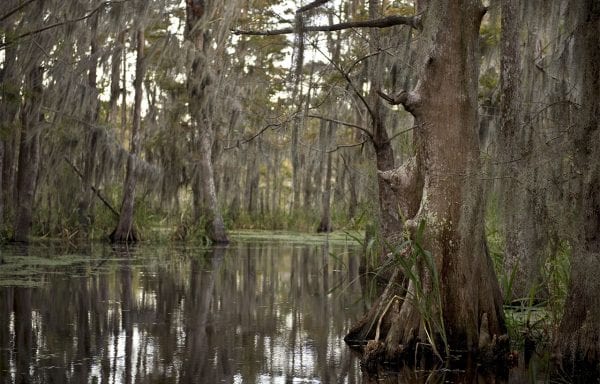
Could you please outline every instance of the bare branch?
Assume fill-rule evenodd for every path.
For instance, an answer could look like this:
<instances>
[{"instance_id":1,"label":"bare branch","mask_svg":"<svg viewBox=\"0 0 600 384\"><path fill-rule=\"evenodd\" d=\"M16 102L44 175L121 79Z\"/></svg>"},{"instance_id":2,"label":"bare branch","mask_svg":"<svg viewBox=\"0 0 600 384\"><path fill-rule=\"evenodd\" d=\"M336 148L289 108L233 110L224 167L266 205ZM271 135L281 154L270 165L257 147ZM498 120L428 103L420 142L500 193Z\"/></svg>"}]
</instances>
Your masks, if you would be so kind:
<instances>
[{"instance_id":1,"label":"bare branch","mask_svg":"<svg viewBox=\"0 0 600 384\"><path fill-rule=\"evenodd\" d=\"M395 95L391 96L387 94L380 90L376 90L377 94L382 98L392 105L403 105L404 109L414 115L414 111L417 104L419 100L418 96L413 92L402 90Z\"/></svg>"},{"instance_id":2,"label":"bare branch","mask_svg":"<svg viewBox=\"0 0 600 384\"><path fill-rule=\"evenodd\" d=\"M90 184L90 188L94 193L102 202L115 216L115 217L119 218L120 214L116 210L101 193L97 188ZM63 159L83 181L84 177L80 170L65 156L63 156Z\"/></svg>"},{"instance_id":3,"label":"bare branch","mask_svg":"<svg viewBox=\"0 0 600 384\"><path fill-rule=\"evenodd\" d=\"M377 94L385 100L390 104L393 105L403 105L407 102L408 96L408 92L407 92L403 90L393 96L390 96L380 90L377 90Z\"/></svg>"},{"instance_id":4,"label":"bare branch","mask_svg":"<svg viewBox=\"0 0 600 384\"><path fill-rule=\"evenodd\" d=\"M224 150L231 150L237 148L238 148L243 144L245 144L253 140L269 129L274 129L282 126L283 123L287 122L286 120L285 122L279 123L272 123L267 125L251 136L247 138L239 139L237 140L235 145L229 146L222 149Z\"/></svg>"},{"instance_id":5,"label":"bare branch","mask_svg":"<svg viewBox=\"0 0 600 384\"><path fill-rule=\"evenodd\" d=\"M305 32L330 32L355 28L386 28L399 25L407 25L416 29L420 29L421 23L421 16L417 15L409 17L392 15L378 19L344 22L330 25L308 26L303 27ZM295 32L293 27L267 31L245 30L232 30L232 33L239 35L272 36L274 35L291 34Z\"/></svg>"},{"instance_id":6,"label":"bare branch","mask_svg":"<svg viewBox=\"0 0 600 384\"><path fill-rule=\"evenodd\" d=\"M403 134L411 131L417 128L419 128L423 126L423 124L419 124L403 130L397 133L392 136L387 140L383 143L388 143L390 142L397 137Z\"/></svg>"},{"instance_id":7,"label":"bare branch","mask_svg":"<svg viewBox=\"0 0 600 384\"><path fill-rule=\"evenodd\" d=\"M330 150L327 150L326 153L332 153L337 151L343 148L350 148L364 145L367 141L366 139L358 143L350 144L339 144L334 148Z\"/></svg>"},{"instance_id":8,"label":"bare branch","mask_svg":"<svg viewBox=\"0 0 600 384\"><path fill-rule=\"evenodd\" d=\"M11 16L15 13L17 12L31 3L38 0L28 0L13 9L1 17L0 16L0 21L3 21Z\"/></svg>"},{"instance_id":9,"label":"bare branch","mask_svg":"<svg viewBox=\"0 0 600 384\"><path fill-rule=\"evenodd\" d=\"M342 121L317 115L312 115L310 114L306 117L313 118L314 118L334 123L350 127L355 128L366 134L369 138L371 140L373 140L372 134L368 129L361 126L355 124Z\"/></svg>"},{"instance_id":10,"label":"bare branch","mask_svg":"<svg viewBox=\"0 0 600 384\"><path fill-rule=\"evenodd\" d=\"M345 71L336 63L319 48L318 45L313 42L313 48L323 55L336 70L343 76L347 83L352 89L357 96L361 101L367 110L370 115L373 119L375 115L370 105L359 90L356 87L350 78L348 73Z\"/></svg>"}]
</instances>

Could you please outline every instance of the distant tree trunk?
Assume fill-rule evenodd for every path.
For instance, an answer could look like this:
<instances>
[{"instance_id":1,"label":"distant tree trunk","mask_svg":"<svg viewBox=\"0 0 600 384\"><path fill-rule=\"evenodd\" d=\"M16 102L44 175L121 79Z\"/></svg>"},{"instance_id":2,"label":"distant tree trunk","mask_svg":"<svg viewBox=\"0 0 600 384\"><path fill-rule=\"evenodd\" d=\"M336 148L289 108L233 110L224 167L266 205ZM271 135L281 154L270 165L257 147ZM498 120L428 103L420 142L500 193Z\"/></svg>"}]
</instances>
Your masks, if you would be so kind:
<instances>
[{"instance_id":1,"label":"distant tree trunk","mask_svg":"<svg viewBox=\"0 0 600 384\"><path fill-rule=\"evenodd\" d=\"M4 141L4 150L2 175L3 185L2 195L4 211L3 222L4 228L14 225L15 202L16 184L16 174L18 161L17 154L20 133L18 129L15 129L16 124L14 124L18 109L16 110L13 119L9 120L13 123L13 128L7 132L9 132Z\"/></svg>"},{"instance_id":2,"label":"distant tree trunk","mask_svg":"<svg viewBox=\"0 0 600 384\"><path fill-rule=\"evenodd\" d=\"M188 88L190 113L197 128L199 137L200 173L204 200L203 205L203 210L207 217L207 233L212 241L218 243L225 243L229 242L222 216L219 207L215 184L212 154L215 131L211 119L212 99L213 95L207 94L207 89L211 83L211 76L207 54L210 48L210 34L204 27L205 4L203 0L189 0L186 9L187 21L185 37L193 45L193 61L188 76Z\"/></svg>"},{"instance_id":3,"label":"distant tree trunk","mask_svg":"<svg viewBox=\"0 0 600 384\"><path fill-rule=\"evenodd\" d=\"M280 181L279 177L280 173L280 155L279 151L275 151L272 162L271 163L269 169L272 175L272 182L271 203L272 211L277 212L281 210L280 201Z\"/></svg>"},{"instance_id":4,"label":"distant tree trunk","mask_svg":"<svg viewBox=\"0 0 600 384\"><path fill-rule=\"evenodd\" d=\"M125 35L123 35L122 64L121 82L122 86L121 93L121 142L126 142L127 126L127 64L126 66L127 58L127 51L125 45Z\"/></svg>"},{"instance_id":5,"label":"distant tree trunk","mask_svg":"<svg viewBox=\"0 0 600 384\"><path fill-rule=\"evenodd\" d=\"M121 91L121 66L123 59L123 53L125 45L125 39L126 33L123 31L119 33L115 47L112 53L111 64L110 87L110 94L109 105L107 113L107 122L111 124L116 128L118 125L118 102Z\"/></svg>"},{"instance_id":6,"label":"distant tree trunk","mask_svg":"<svg viewBox=\"0 0 600 384\"><path fill-rule=\"evenodd\" d=\"M349 173L348 168L344 166L344 161L340 155L334 157L334 161L332 164L332 171L335 175L335 182L332 187L332 191L333 201L341 203L347 199L347 192L346 188L348 183Z\"/></svg>"},{"instance_id":7,"label":"distant tree trunk","mask_svg":"<svg viewBox=\"0 0 600 384\"><path fill-rule=\"evenodd\" d=\"M0 229L6 230L13 226L16 207L16 175L18 164L18 149L20 141L20 132L17 121L21 103L20 90L23 77L23 68L19 68L17 61L18 48L16 44L11 44L5 47L2 71L2 78L0 82L2 101L0 105L0 126L2 133L0 140L3 144L2 168L0 168L2 175L2 188L0 192L0 197L3 210L0 220L2 224ZM4 25L5 35L14 33L22 25L12 27Z\"/></svg>"},{"instance_id":8,"label":"distant tree trunk","mask_svg":"<svg viewBox=\"0 0 600 384\"><path fill-rule=\"evenodd\" d=\"M294 83L291 98L294 108L294 114L292 118L291 147L290 152L292 167L292 200L291 213L295 213L300 209L301 197L301 180L300 173L302 166L299 150L299 140L300 130L304 125L304 119L302 115L304 101L303 98L303 76L304 54L304 36L303 32L304 24L303 16L298 14L295 21L297 32L296 37L294 77L293 79Z\"/></svg>"},{"instance_id":9,"label":"distant tree trunk","mask_svg":"<svg viewBox=\"0 0 600 384\"><path fill-rule=\"evenodd\" d=\"M6 221L9 215L7 211L11 209L10 205L12 197L13 184L7 169L12 169L13 165L12 139L15 133L14 123L18 112L19 97L18 92L18 88L19 76L16 70L16 54L14 46L8 46L5 51L4 64L0 73L1 95L0 120L1 128L3 133L0 137L0 232L7 229ZM4 205L8 202L8 206Z\"/></svg>"},{"instance_id":10,"label":"distant tree trunk","mask_svg":"<svg viewBox=\"0 0 600 384\"><path fill-rule=\"evenodd\" d=\"M255 141L248 143L246 157L246 174L245 199L246 211L251 215L257 214L258 204L258 190L260 174L259 173L257 157L258 157L258 152L257 148L258 142L256 138Z\"/></svg>"},{"instance_id":11,"label":"distant tree trunk","mask_svg":"<svg viewBox=\"0 0 600 384\"><path fill-rule=\"evenodd\" d=\"M327 144L328 122L325 120L321 120L319 123L319 151L318 156L313 156L316 158L317 164L314 174L314 178L313 187L316 192L322 195L323 189L324 173L326 172L327 150Z\"/></svg>"},{"instance_id":12,"label":"distant tree trunk","mask_svg":"<svg viewBox=\"0 0 600 384\"><path fill-rule=\"evenodd\" d=\"M331 217L331 194L332 184L331 180L332 176L332 158L333 154L330 152L326 154L327 158L325 177L325 186L322 195L322 201L321 220L317 232L332 232ZM333 123L331 121L328 125L327 130L326 149L332 141L333 131Z\"/></svg>"},{"instance_id":13,"label":"distant tree trunk","mask_svg":"<svg viewBox=\"0 0 600 384\"><path fill-rule=\"evenodd\" d=\"M368 99L371 107L371 124L373 136L373 143L376 159L376 166L378 171L388 171L395 168L394 153L386 127L386 121L387 109L382 100L377 94L378 90L382 89L383 81L385 54L378 54L369 60L368 76L370 87ZM402 223L399 211L400 207L397 194L392 189L390 183L381 177L377 177L379 200L380 229L384 242L391 247L399 240L398 235L402 230ZM371 27L369 41L371 54L377 52L381 47L380 30ZM381 7L380 0L369 0L369 17L375 19L379 17ZM387 252L381 252L382 258Z\"/></svg>"},{"instance_id":14,"label":"distant tree trunk","mask_svg":"<svg viewBox=\"0 0 600 384\"><path fill-rule=\"evenodd\" d=\"M273 213L273 208L271 204L272 183L271 181L270 160L267 158L271 157L267 154L263 158L263 163L266 161L265 179L264 196L263 195L264 202L264 206L266 211L265 213Z\"/></svg>"},{"instance_id":15,"label":"distant tree trunk","mask_svg":"<svg viewBox=\"0 0 600 384\"><path fill-rule=\"evenodd\" d=\"M563 316L556 338L557 349L561 356L563 365L572 376L579 376L578 382L595 382L600 374L600 268L600 162L600 93L600 3L595 0L584 0L579 2L571 1L569 11L575 14L576 25L574 31L573 60L571 64L577 73L578 84L581 88L581 100L577 100L580 106L574 110L572 134L575 183L569 187L569 192L575 196L574 206L576 211L572 218L574 223L573 232L570 283Z\"/></svg>"},{"instance_id":16,"label":"distant tree trunk","mask_svg":"<svg viewBox=\"0 0 600 384\"><path fill-rule=\"evenodd\" d=\"M203 211L203 207L205 199L204 196L204 192L201 185L201 173L199 166L196 166L194 170L191 182L192 194L192 200L193 218L192 220L194 225L197 225L200 221L202 217Z\"/></svg>"},{"instance_id":17,"label":"distant tree trunk","mask_svg":"<svg viewBox=\"0 0 600 384\"><path fill-rule=\"evenodd\" d=\"M304 162L303 199L303 209L305 212L309 212L312 210L315 203L314 201L315 197L313 197L318 191L315 187L315 182L313 181L316 176L316 168L320 167L316 160L316 156L311 153L313 149L307 149L308 152Z\"/></svg>"},{"instance_id":18,"label":"distant tree trunk","mask_svg":"<svg viewBox=\"0 0 600 384\"><path fill-rule=\"evenodd\" d=\"M404 301L396 300L395 295L403 295L395 272L388 287L366 319L351 330L346 340L371 338L365 352L367 364L384 360L414 355L417 341L433 343L441 354L457 350L486 352L500 345L507 348L501 295L490 259L486 252L484 230L484 200L479 156L477 102L479 25L485 10L479 0L429 0L424 18L422 34L419 39L423 44L424 66L421 71L418 86L411 92L400 92L392 102L402 105L415 116L415 124L418 128L417 157L424 171L423 191L418 213L404 224L414 236L420 223L426 223L420 246L431 254L432 263L428 264L426 255L417 252L417 260L412 272L419 275L418 280L410 279ZM376 310L389 305L379 339L374 341L375 327L369 328L382 313ZM425 312L421 309L423 305L429 305Z\"/></svg>"},{"instance_id":19,"label":"distant tree trunk","mask_svg":"<svg viewBox=\"0 0 600 384\"><path fill-rule=\"evenodd\" d=\"M314 195L319 192L315 188L313 180L315 169L318 165L315 156L311 153L313 149L307 148L301 158L301 167L304 171L303 190L304 194L303 199L303 208L305 212L310 212L315 205L315 199ZM310 65L310 72L308 80L309 85L306 94L307 94L306 99L303 104L303 119L309 114L309 108L311 101L311 97L313 93L313 87L314 65Z\"/></svg>"},{"instance_id":20,"label":"distant tree trunk","mask_svg":"<svg viewBox=\"0 0 600 384\"><path fill-rule=\"evenodd\" d=\"M85 160L82 184L82 195L79 203L78 212L81 231L85 238L89 235L90 226L93 220L93 212L94 194L92 188L95 180L96 162L96 157L98 149L99 132L96 126L98 113L98 106L97 101L98 97L97 82L98 44L97 38L98 20L97 13L91 20L90 64L88 76L88 86L84 94L84 103L87 103L87 109L85 117L84 130L86 133Z\"/></svg>"},{"instance_id":21,"label":"distant tree trunk","mask_svg":"<svg viewBox=\"0 0 600 384\"><path fill-rule=\"evenodd\" d=\"M291 151L292 173L292 202L291 213L297 212L300 208L301 196L301 184L300 171L301 167L300 156L298 151L299 141L299 131L302 124L302 120L300 116L294 116L292 124Z\"/></svg>"},{"instance_id":22,"label":"distant tree trunk","mask_svg":"<svg viewBox=\"0 0 600 384\"><path fill-rule=\"evenodd\" d=\"M140 27L137 32L137 49L136 69L134 85L135 94L134 99L134 109L132 125L130 152L127 161L126 177L124 185L122 205L118 225L110 236L111 242L136 242L138 237L134 229L134 221L133 223L135 193L137 178L136 170L137 166L137 159L140 149L141 113L141 108L143 92L142 87L145 74L145 62L144 51L145 41L144 30Z\"/></svg>"},{"instance_id":23,"label":"distant tree trunk","mask_svg":"<svg viewBox=\"0 0 600 384\"><path fill-rule=\"evenodd\" d=\"M40 123L42 115L40 111L42 100L43 75L44 69L39 66L34 66L27 75L25 89L32 92L26 96L21 112L21 135L20 139L17 181L16 212L14 234L14 240L18 242L27 242L31 228L33 212L34 197L39 166L40 136Z\"/></svg>"},{"instance_id":24,"label":"distant tree trunk","mask_svg":"<svg viewBox=\"0 0 600 384\"><path fill-rule=\"evenodd\" d=\"M358 180L356 171L353 169L354 161L354 155L355 154L351 153L348 155L348 159L342 158L345 170L349 193L348 210L348 219L354 219L357 214L358 203L359 205L357 186L357 180Z\"/></svg>"}]
</instances>

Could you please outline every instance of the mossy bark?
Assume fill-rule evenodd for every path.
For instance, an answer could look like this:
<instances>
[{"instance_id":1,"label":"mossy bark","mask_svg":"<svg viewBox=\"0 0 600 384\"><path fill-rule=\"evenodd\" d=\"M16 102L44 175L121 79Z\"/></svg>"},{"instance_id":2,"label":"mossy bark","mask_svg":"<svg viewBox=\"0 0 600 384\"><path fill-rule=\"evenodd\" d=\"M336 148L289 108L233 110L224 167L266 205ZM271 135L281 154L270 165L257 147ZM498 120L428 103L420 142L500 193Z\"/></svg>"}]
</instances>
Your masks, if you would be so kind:
<instances>
[{"instance_id":1,"label":"mossy bark","mask_svg":"<svg viewBox=\"0 0 600 384\"><path fill-rule=\"evenodd\" d=\"M575 214L573 218L573 246L569 292L565 305L564 314L556 338L556 348L564 369L574 376L590 375L587 379L597 379L600 375L600 298L600 218L600 166L598 162L600 155L600 33L600 3L592 0L571 3L569 12L574 13L575 24L573 58L581 72L578 85L581 89L580 107L574 110L572 135L575 182L570 189L574 199Z\"/></svg>"},{"instance_id":2,"label":"mossy bark","mask_svg":"<svg viewBox=\"0 0 600 384\"><path fill-rule=\"evenodd\" d=\"M485 246L483 216L484 201L479 154L477 100L478 72L478 32L484 9L479 1L432 0L428 2L423 21L423 30L420 39L425 63L417 86L412 92L404 93L401 103L415 116L418 167L423 171L423 187L419 210L405 225L414 234L418 225L425 221L425 227L420 246L432 255L432 263L427 262L426 253L417 253L417 261L411 273L419 278L410 280L407 291L402 300L391 304L385 316L390 325L388 331L377 341L383 343L386 361L392 360L407 354L413 354L417 342L432 344L434 353L457 352L480 352L484 354L501 344L507 347L500 289ZM371 344L374 351L382 350L379 346ZM382 312L376 311L375 316L382 316ZM398 299L387 297L388 302Z\"/></svg>"},{"instance_id":3,"label":"mossy bark","mask_svg":"<svg viewBox=\"0 0 600 384\"><path fill-rule=\"evenodd\" d=\"M123 192L123 196L118 224L109 237L110 241L114 243L121 242L135 242L139 240L138 236L134 229L134 209L136 184L137 184L136 164L140 149L141 120L142 88L143 81L145 74L145 60L144 56L145 36L144 29L140 27L136 33L137 49L136 68L134 84L135 91L134 100L134 110L131 134L131 141L130 152L127 161L126 175Z\"/></svg>"},{"instance_id":4,"label":"mossy bark","mask_svg":"<svg viewBox=\"0 0 600 384\"><path fill-rule=\"evenodd\" d=\"M14 228L14 242L28 242L33 216L33 209L40 158L40 133L39 125L43 117L41 110L43 90L43 77L44 69L40 66L35 66L28 73L26 79L26 89L32 92L25 99L21 112L21 129L19 147L16 198L16 212Z\"/></svg>"},{"instance_id":5,"label":"mossy bark","mask_svg":"<svg viewBox=\"0 0 600 384\"><path fill-rule=\"evenodd\" d=\"M229 241L218 202L213 167L213 149L215 130L212 120L212 111L217 107L212 100L214 96L209 93L213 80L211 64L209 59L210 51L210 46L213 42L208 28L207 7L203 0L188 0L186 8L186 14L187 20L185 37L191 44L191 64L188 75L188 87L189 108L198 138L197 150L199 159L198 164L200 177L198 189L194 190L195 194L201 194L201 198L193 197L199 204L199 210L206 218L206 230L209 237L214 243L228 243Z\"/></svg>"}]
</instances>

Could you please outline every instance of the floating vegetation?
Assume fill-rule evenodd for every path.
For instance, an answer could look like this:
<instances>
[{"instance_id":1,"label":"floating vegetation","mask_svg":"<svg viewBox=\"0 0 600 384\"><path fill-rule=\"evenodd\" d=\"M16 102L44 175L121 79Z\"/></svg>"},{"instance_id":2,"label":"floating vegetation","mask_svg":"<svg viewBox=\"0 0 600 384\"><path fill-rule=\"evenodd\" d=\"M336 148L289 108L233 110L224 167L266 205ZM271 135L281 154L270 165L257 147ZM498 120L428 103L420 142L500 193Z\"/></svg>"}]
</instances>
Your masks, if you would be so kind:
<instances>
[{"instance_id":1,"label":"floating vegetation","mask_svg":"<svg viewBox=\"0 0 600 384\"><path fill-rule=\"evenodd\" d=\"M244 242L245 241L271 241L296 243L300 243L304 244L309 243L321 243L325 242L336 243L342 243L346 242L357 243L355 239L364 236L357 231L351 233L338 231L327 234L300 233L285 231L245 231L242 230L238 231L231 231L230 233L232 240Z\"/></svg>"}]
</instances>

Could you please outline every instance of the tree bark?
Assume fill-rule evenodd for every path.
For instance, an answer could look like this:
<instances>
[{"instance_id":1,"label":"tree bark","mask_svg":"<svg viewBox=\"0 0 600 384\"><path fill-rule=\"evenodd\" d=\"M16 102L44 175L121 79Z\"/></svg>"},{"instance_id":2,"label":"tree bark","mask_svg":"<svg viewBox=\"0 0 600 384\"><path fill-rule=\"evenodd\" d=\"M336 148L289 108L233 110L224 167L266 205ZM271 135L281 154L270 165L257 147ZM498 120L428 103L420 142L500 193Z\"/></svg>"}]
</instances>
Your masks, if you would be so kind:
<instances>
[{"instance_id":1,"label":"tree bark","mask_svg":"<svg viewBox=\"0 0 600 384\"><path fill-rule=\"evenodd\" d=\"M388 331L367 345L368 359L395 359L406 354L413 355L416 341L432 343L439 353L454 351L489 352L500 346L507 347L501 295L490 259L486 251L484 232L484 201L479 154L477 105L479 25L485 10L478 0L430 0L425 14L421 39L425 62L416 88L401 98L406 109L414 115L417 128L417 162L422 161L423 177L423 192L417 214L405 224L413 234L413 246L420 245L426 252L416 252L417 262L413 271L419 278L410 280L406 295L402 301L390 296L384 298L388 311L374 313L385 318L390 324ZM423 222L425 226L422 239L414 238L414 234ZM427 252L431 254L432 262L428 263ZM393 280L389 283L393 286L399 283ZM350 336L359 334L355 330Z\"/></svg>"},{"instance_id":2,"label":"tree bark","mask_svg":"<svg viewBox=\"0 0 600 384\"><path fill-rule=\"evenodd\" d=\"M299 150L298 151L300 130L303 126L304 121L301 115L303 108L303 73L304 37L301 32L296 38L298 42L296 52L294 76L294 84L292 94L292 101L295 111L292 120L291 143L290 152L292 167L292 198L291 213L294 214L299 211L301 199L301 180L300 173L302 166ZM297 16L301 24L302 22L301 16Z\"/></svg>"},{"instance_id":3,"label":"tree bark","mask_svg":"<svg viewBox=\"0 0 600 384\"><path fill-rule=\"evenodd\" d=\"M118 34L116 43L112 53L110 79L110 95L109 104L106 121L116 127L118 124L118 109L117 109L119 97L121 93L121 66L123 59L123 53L125 45L125 39L126 33L123 31Z\"/></svg>"},{"instance_id":4,"label":"tree bark","mask_svg":"<svg viewBox=\"0 0 600 384\"><path fill-rule=\"evenodd\" d=\"M376 160L377 171L388 171L395 168L394 153L386 127L387 111L382 99L378 96L378 92L383 86L384 61L385 55L379 54L369 61L368 77L370 85L368 98L370 106L372 137ZM401 215L406 216L415 212L400 212L399 200L404 198L393 191L390 184L381 177L377 177L379 200L380 231L384 241L384 249L392 249L396 243L400 242L403 225ZM370 31L370 52L373 53L381 49L380 30L373 28ZM379 15L380 0L369 0L369 14L371 18L375 18ZM381 252L383 258L387 252Z\"/></svg>"},{"instance_id":5,"label":"tree bark","mask_svg":"<svg viewBox=\"0 0 600 384\"><path fill-rule=\"evenodd\" d=\"M331 222L331 210L332 170L332 161L333 153L329 152L326 155L327 159L326 161L325 184L322 196L322 201L321 220L316 232L331 232L333 229ZM329 146L332 141L334 127L333 126L334 122L328 122L326 141L325 149Z\"/></svg>"},{"instance_id":6,"label":"tree bark","mask_svg":"<svg viewBox=\"0 0 600 384\"><path fill-rule=\"evenodd\" d=\"M207 218L207 234L214 243L229 243L224 223L219 207L214 177L212 153L215 132L210 111L213 109L211 97L207 92L211 82L211 74L207 57L210 47L210 34L204 27L205 4L203 0L188 0L186 8L187 23L185 37L193 45L193 60L188 77L188 90L190 114L198 131L199 141L199 163L203 201L202 209Z\"/></svg>"},{"instance_id":7,"label":"tree bark","mask_svg":"<svg viewBox=\"0 0 600 384\"><path fill-rule=\"evenodd\" d=\"M122 203L119 220L116 228L110 236L111 242L136 242L138 237L134 229L134 211L135 191L137 182L136 165L140 147L141 116L142 92L142 86L145 73L145 57L144 51L145 41L144 30L141 26L137 31L136 35L137 43L137 49L136 69L134 85L135 94L134 99L134 109L132 125L130 152L127 161L126 176L124 186Z\"/></svg>"},{"instance_id":8,"label":"tree bark","mask_svg":"<svg viewBox=\"0 0 600 384\"><path fill-rule=\"evenodd\" d=\"M522 84L520 50L520 25L519 2L512 0L503 0L501 22L501 93L500 120L497 144L500 182L499 194L500 198L500 211L505 242L505 249L502 267L512 282L504 287L507 291L503 293L505 300L509 302L515 299L525 299L533 295L540 298L547 296L547 292L542 285L542 271L549 240L544 234L546 230L544 226L545 216L540 213L545 205L544 192L538 180L538 172L532 162L532 156L525 155L532 150L530 138L533 134L533 127L523 124L521 85Z\"/></svg>"},{"instance_id":9,"label":"tree bark","mask_svg":"<svg viewBox=\"0 0 600 384\"><path fill-rule=\"evenodd\" d=\"M574 115L574 128L572 133L575 174L579 175L575 184L569 190L576 195L573 231L570 283L563 316L556 338L556 347L565 369L573 376L578 376L580 382L596 380L600 373L600 297L600 211L600 166L598 162L600 155L600 33L600 4L594 0L586 0L579 2L571 2L569 11L575 13L577 22L574 35L574 68L581 71L580 81L581 93L580 108L576 109Z\"/></svg>"},{"instance_id":10,"label":"tree bark","mask_svg":"<svg viewBox=\"0 0 600 384\"><path fill-rule=\"evenodd\" d=\"M421 18L418 16L406 17L405 16L393 16L387 16L382 18L369 20L345 22L331 25L313 26L306 26L304 30L308 32L319 32L317 31L330 32L354 28L386 28L399 25L409 25L414 28L418 28L421 22ZM286 34L290 34L295 32L294 28L289 27L276 30L264 31L238 30L234 30L233 33L243 35L268 36Z\"/></svg>"},{"instance_id":11,"label":"tree bark","mask_svg":"<svg viewBox=\"0 0 600 384\"><path fill-rule=\"evenodd\" d=\"M9 45L6 49L3 67L1 71L0 81L1 92L0 96L2 101L0 109L0 122L3 134L0 138L0 231L8 230L7 219L11 210L13 183L10 177L12 173L7 171L13 169L13 145L12 141L16 131L14 127L15 119L17 115L19 103L18 86L20 77L17 73L16 56L16 52L15 47Z\"/></svg>"},{"instance_id":12,"label":"tree bark","mask_svg":"<svg viewBox=\"0 0 600 384\"><path fill-rule=\"evenodd\" d=\"M26 97L21 112L21 134L20 138L17 180L16 207L16 212L14 232L14 241L27 243L32 223L34 197L39 166L40 136L40 124L42 117L40 110L42 101L42 94L43 68L36 65L28 73L26 81L26 89L32 93Z\"/></svg>"},{"instance_id":13,"label":"tree bark","mask_svg":"<svg viewBox=\"0 0 600 384\"><path fill-rule=\"evenodd\" d=\"M245 195L245 210L251 215L256 215L258 208L258 197L259 193L258 186L259 188L260 175L258 165L258 148L257 150L258 141L253 141L247 144L246 161L247 170L246 168L245 187L246 192Z\"/></svg>"},{"instance_id":14,"label":"tree bark","mask_svg":"<svg viewBox=\"0 0 600 384\"><path fill-rule=\"evenodd\" d=\"M98 14L91 19L91 30L92 35L90 45L90 68L88 74L88 86L85 92L84 99L87 104L87 108L84 127L87 131L86 136L85 159L84 169L82 183L82 195L79 202L78 212L81 231L84 237L88 237L91 224L93 221L93 185L95 180L96 166L96 156L98 149L99 132L96 127L98 112L98 106L97 101L98 97L97 82L98 44L97 38L98 20Z\"/></svg>"}]
</instances>

